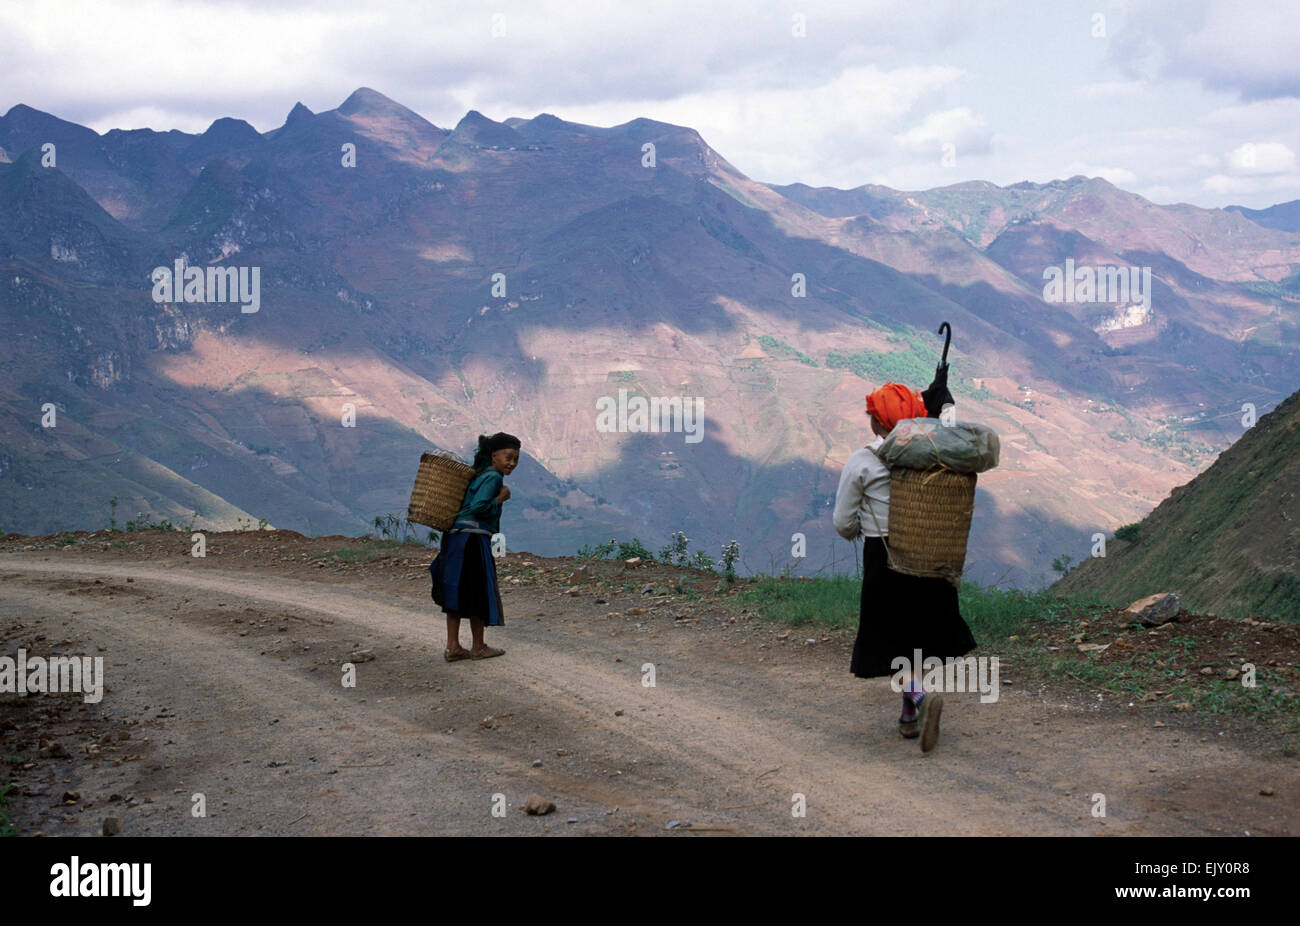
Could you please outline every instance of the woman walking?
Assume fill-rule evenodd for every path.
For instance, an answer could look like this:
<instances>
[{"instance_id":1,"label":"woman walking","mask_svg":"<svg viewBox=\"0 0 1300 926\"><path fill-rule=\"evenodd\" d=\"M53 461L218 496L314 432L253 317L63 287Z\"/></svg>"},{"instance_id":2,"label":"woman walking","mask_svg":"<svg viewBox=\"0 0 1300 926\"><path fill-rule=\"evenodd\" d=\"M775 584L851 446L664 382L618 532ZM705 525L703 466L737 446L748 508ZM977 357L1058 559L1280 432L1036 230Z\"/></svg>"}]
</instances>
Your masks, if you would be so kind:
<instances>
[{"instance_id":1,"label":"woman walking","mask_svg":"<svg viewBox=\"0 0 1300 926\"><path fill-rule=\"evenodd\" d=\"M962 657L977 645L959 610L956 588L945 579L912 576L889 569L887 554L890 478L889 469L875 453L900 419L937 416L945 403L951 402L944 366L924 396L899 383L887 383L865 398L875 440L851 455L841 475L833 516L835 530L845 539L863 538L863 574L858 632L849 670L860 679L896 675L895 658L904 656L910 665L918 649L923 657ZM920 738L921 752L929 752L938 741L943 699L937 692L925 693L919 681L923 666L913 664L903 677L903 701L898 730L904 738Z\"/></svg>"},{"instance_id":2,"label":"woman walking","mask_svg":"<svg viewBox=\"0 0 1300 926\"><path fill-rule=\"evenodd\" d=\"M444 534L440 551L429 568L432 576L432 597L447 615L447 643L443 657L449 662L470 659L483 659L504 655L505 650L487 646L483 638L485 626L501 626L504 620L490 538L499 532L501 506L511 495L503 480L518 464L521 441L512 435L499 432L490 436L480 435L473 464L476 474L467 488L464 500L451 529ZM469 617L473 643L468 651L461 646L459 632L461 617Z\"/></svg>"}]
</instances>

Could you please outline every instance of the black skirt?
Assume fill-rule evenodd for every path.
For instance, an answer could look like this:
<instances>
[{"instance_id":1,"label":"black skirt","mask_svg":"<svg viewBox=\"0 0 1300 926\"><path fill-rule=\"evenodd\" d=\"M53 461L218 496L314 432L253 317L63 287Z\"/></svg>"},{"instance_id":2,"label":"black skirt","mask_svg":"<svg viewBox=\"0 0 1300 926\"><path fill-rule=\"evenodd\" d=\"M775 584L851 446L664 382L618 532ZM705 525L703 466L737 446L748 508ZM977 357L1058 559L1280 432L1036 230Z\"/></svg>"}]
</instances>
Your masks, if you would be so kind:
<instances>
[{"instance_id":1,"label":"black skirt","mask_svg":"<svg viewBox=\"0 0 1300 926\"><path fill-rule=\"evenodd\" d=\"M933 656L941 659L963 656L978 645L959 611L957 589L945 579L915 577L888 569L884 542L878 537L864 537L863 578L860 601L859 629L854 646L850 670L856 677L869 678L894 675L897 670L890 665L896 657L906 657L911 662L917 649L924 659Z\"/></svg>"},{"instance_id":2,"label":"black skirt","mask_svg":"<svg viewBox=\"0 0 1300 926\"><path fill-rule=\"evenodd\" d=\"M431 596L445 613L454 613L467 618L481 618L491 627L504 624L503 609L490 540L486 535L459 531L449 531L444 535L442 547L429 568L432 581ZM464 522L468 527L478 522Z\"/></svg>"}]
</instances>

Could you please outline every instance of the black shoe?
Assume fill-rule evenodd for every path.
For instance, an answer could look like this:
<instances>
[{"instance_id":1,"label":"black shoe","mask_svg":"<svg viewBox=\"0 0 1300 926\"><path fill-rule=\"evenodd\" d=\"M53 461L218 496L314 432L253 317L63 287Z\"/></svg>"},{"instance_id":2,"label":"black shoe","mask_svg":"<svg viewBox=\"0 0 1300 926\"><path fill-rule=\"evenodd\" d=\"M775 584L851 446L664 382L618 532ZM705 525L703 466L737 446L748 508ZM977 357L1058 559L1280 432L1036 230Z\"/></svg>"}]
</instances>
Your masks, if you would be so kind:
<instances>
[{"instance_id":1,"label":"black shoe","mask_svg":"<svg viewBox=\"0 0 1300 926\"><path fill-rule=\"evenodd\" d=\"M942 696L934 693L927 693L922 698L918 710L918 721L921 741L920 748L923 753L931 751L938 742L940 730L940 721L943 705Z\"/></svg>"}]
</instances>

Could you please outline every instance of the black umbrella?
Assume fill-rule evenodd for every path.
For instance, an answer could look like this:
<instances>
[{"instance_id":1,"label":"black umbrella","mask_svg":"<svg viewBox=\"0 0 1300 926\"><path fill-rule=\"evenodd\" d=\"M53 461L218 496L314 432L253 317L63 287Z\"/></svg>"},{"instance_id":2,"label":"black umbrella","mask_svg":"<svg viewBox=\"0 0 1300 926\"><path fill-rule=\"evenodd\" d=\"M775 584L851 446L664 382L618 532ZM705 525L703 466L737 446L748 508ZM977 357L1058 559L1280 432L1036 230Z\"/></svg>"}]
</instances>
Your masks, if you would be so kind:
<instances>
[{"instance_id":1,"label":"black umbrella","mask_svg":"<svg viewBox=\"0 0 1300 926\"><path fill-rule=\"evenodd\" d=\"M950 323L943 321L938 330L938 334L945 335L944 347L940 363L937 366L934 380L929 388L922 392L922 397L927 410L928 417L938 418L943 408L947 403L956 405L947 385L949 366L947 360L952 331Z\"/></svg>"}]
</instances>

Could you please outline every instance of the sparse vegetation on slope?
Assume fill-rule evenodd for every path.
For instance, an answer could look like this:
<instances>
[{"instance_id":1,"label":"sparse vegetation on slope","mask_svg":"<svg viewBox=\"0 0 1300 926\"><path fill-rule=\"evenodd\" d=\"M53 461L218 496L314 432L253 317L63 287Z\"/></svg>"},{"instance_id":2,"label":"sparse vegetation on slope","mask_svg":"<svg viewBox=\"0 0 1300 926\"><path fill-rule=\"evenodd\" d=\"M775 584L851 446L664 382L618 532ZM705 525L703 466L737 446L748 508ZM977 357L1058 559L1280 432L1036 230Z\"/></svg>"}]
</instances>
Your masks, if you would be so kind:
<instances>
[{"instance_id":1,"label":"sparse vegetation on slope","mask_svg":"<svg viewBox=\"0 0 1300 926\"><path fill-rule=\"evenodd\" d=\"M1300 393L1296 393L1260 419L1210 467L1186 485L1176 488L1144 521L1120 527L1105 557L1091 558L1059 580L1053 589L1062 593L1094 592L1117 606L1158 591L1178 591L1189 610L1237 618L1261 616L1300 622L1300 501Z\"/></svg>"}]
</instances>

